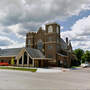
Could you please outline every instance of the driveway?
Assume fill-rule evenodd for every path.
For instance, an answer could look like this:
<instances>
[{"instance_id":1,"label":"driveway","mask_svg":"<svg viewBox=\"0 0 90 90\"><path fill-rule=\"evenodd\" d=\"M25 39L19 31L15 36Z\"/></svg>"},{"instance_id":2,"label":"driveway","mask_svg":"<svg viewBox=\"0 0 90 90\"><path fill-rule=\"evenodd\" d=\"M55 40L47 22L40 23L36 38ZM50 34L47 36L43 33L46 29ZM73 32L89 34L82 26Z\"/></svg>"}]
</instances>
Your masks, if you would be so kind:
<instances>
[{"instance_id":1,"label":"driveway","mask_svg":"<svg viewBox=\"0 0 90 90\"><path fill-rule=\"evenodd\" d=\"M82 69L78 70L72 70L64 72L60 72L48 73L41 73L35 72L37 73L19 71L5 70L0 70L0 90L89 90L90 88L90 70L89 68L86 72L86 69Z\"/></svg>"}]
</instances>

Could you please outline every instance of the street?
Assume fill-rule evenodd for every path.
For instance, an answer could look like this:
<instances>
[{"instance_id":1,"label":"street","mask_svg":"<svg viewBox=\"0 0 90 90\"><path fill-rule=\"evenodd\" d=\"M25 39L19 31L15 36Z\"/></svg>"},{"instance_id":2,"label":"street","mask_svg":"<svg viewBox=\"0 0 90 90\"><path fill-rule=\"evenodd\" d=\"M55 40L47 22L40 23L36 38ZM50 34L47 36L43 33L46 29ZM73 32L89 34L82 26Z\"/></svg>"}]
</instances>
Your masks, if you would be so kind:
<instances>
[{"instance_id":1,"label":"street","mask_svg":"<svg viewBox=\"0 0 90 90\"><path fill-rule=\"evenodd\" d=\"M21 71L4 70L0 70L0 90L87 90L87 89L89 90L90 88L90 68L89 70L83 69L85 70L80 69L82 70L72 70L64 72L50 73L40 73L36 72L36 73Z\"/></svg>"}]
</instances>

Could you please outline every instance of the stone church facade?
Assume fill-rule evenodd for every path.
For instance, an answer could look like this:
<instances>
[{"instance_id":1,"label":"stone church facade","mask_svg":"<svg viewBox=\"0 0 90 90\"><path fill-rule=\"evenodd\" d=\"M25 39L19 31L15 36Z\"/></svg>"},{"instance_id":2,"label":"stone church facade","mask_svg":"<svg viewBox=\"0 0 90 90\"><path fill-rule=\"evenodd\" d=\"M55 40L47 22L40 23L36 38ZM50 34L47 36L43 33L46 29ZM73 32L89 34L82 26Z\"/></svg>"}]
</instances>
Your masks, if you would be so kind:
<instances>
[{"instance_id":1,"label":"stone church facade","mask_svg":"<svg viewBox=\"0 0 90 90\"><path fill-rule=\"evenodd\" d=\"M68 39L67 37L65 42L61 37L60 32L60 25L59 25L56 23L50 23L45 25L45 30L44 30L40 27L38 31L36 32L28 32L26 35L26 46L22 48L18 48L4 49L0 49L0 63L6 62L7 63L10 65L16 66L29 67L46 67L53 66L70 67L71 65L71 61L73 60L72 47L72 46L69 40Z\"/></svg>"},{"instance_id":2,"label":"stone church facade","mask_svg":"<svg viewBox=\"0 0 90 90\"><path fill-rule=\"evenodd\" d=\"M31 32L27 33L26 38L26 47L30 48L34 48L39 50L44 54L45 58L49 58L52 60L48 61L48 65L55 66L61 66L70 67L71 63L72 52L72 48L71 44L68 40L68 38L66 38L66 42L61 38L60 31L60 25L59 25L56 23L52 23L50 24L46 24L45 26L45 30L44 30L40 27L38 31L37 30L37 34L36 32Z\"/></svg>"}]
</instances>

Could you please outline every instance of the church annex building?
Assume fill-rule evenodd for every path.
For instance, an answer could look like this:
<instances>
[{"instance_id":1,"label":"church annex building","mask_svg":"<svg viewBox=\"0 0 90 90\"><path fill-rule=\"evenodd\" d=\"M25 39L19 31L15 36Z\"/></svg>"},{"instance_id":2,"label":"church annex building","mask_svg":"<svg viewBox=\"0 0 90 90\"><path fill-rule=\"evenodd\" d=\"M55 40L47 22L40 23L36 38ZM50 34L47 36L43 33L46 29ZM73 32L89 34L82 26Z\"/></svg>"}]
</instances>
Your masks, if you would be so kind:
<instances>
[{"instance_id":1,"label":"church annex building","mask_svg":"<svg viewBox=\"0 0 90 90\"><path fill-rule=\"evenodd\" d=\"M67 37L65 42L61 37L60 32L60 25L59 25L56 23L49 23L51 24L46 24L45 26L45 30L44 30L40 27L38 31L36 32L38 33L34 32L30 32L26 34L26 46L22 48L18 48L4 49L0 49L0 62L6 62L10 64L11 65L16 66L35 67L44 67L53 66L70 67L71 65L71 61L73 60L72 47L71 43L67 40L69 39Z\"/></svg>"}]
</instances>

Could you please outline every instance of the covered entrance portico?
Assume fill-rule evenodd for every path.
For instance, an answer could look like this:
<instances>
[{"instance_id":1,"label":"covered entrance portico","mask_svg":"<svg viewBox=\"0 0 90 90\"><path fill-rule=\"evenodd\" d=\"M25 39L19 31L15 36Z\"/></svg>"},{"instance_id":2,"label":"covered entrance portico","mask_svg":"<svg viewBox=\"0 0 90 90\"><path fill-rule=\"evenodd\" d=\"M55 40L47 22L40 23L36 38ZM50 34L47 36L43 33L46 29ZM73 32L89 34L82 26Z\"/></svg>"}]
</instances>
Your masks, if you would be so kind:
<instances>
[{"instance_id":1,"label":"covered entrance portico","mask_svg":"<svg viewBox=\"0 0 90 90\"><path fill-rule=\"evenodd\" d=\"M28 67L33 67L34 65L34 61L29 54L25 51L21 56L22 57L17 58L17 66Z\"/></svg>"},{"instance_id":2,"label":"covered entrance portico","mask_svg":"<svg viewBox=\"0 0 90 90\"><path fill-rule=\"evenodd\" d=\"M48 60L50 59L44 59L46 58L43 59L39 59L41 58L35 59L34 58L32 59L28 54L26 58L25 54L24 56L20 56L22 57L18 60L20 61L17 61L17 66L28 67L48 67Z\"/></svg>"},{"instance_id":3,"label":"covered entrance portico","mask_svg":"<svg viewBox=\"0 0 90 90\"><path fill-rule=\"evenodd\" d=\"M48 60L52 60L50 58L45 58L44 56L41 55L41 53L39 52L39 55L36 55L37 53L33 51L31 52L30 52L30 49L29 52L26 49L22 49L22 51L19 53L19 55L16 57L17 63L16 65L21 67L47 67L48 66ZM35 50L36 51L36 50ZM36 55L36 56L35 55Z\"/></svg>"},{"instance_id":4,"label":"covered entrance portico","mask_svg":"<svg viewBox=\"0 0 90 90\"><path fill-rule=\"evenodd\" d=\"M45 58L44 54L39 50L31 48L16 48L14 49L9 49L1 50L0 55L0 61L1 63L6 62L10 65L14 66L27 67L47 67L48 65L48 60L52 60L49 58Z\"/></svg>"},{"instance_id":5,"label":"covered entrance portico","mask_svg":"<svg viewBox=\"0 0 90 90\"><path fill-rule=\"evenodd\" d=\"M46 58L42 59L38 58L37 59L31 58L27 53L27 56L23 55L25 56L20 56L22 57L18 60L17 61L17 66L26 67L48 67L48 60L50 60Z\"/></svg>"}]
</instances>

